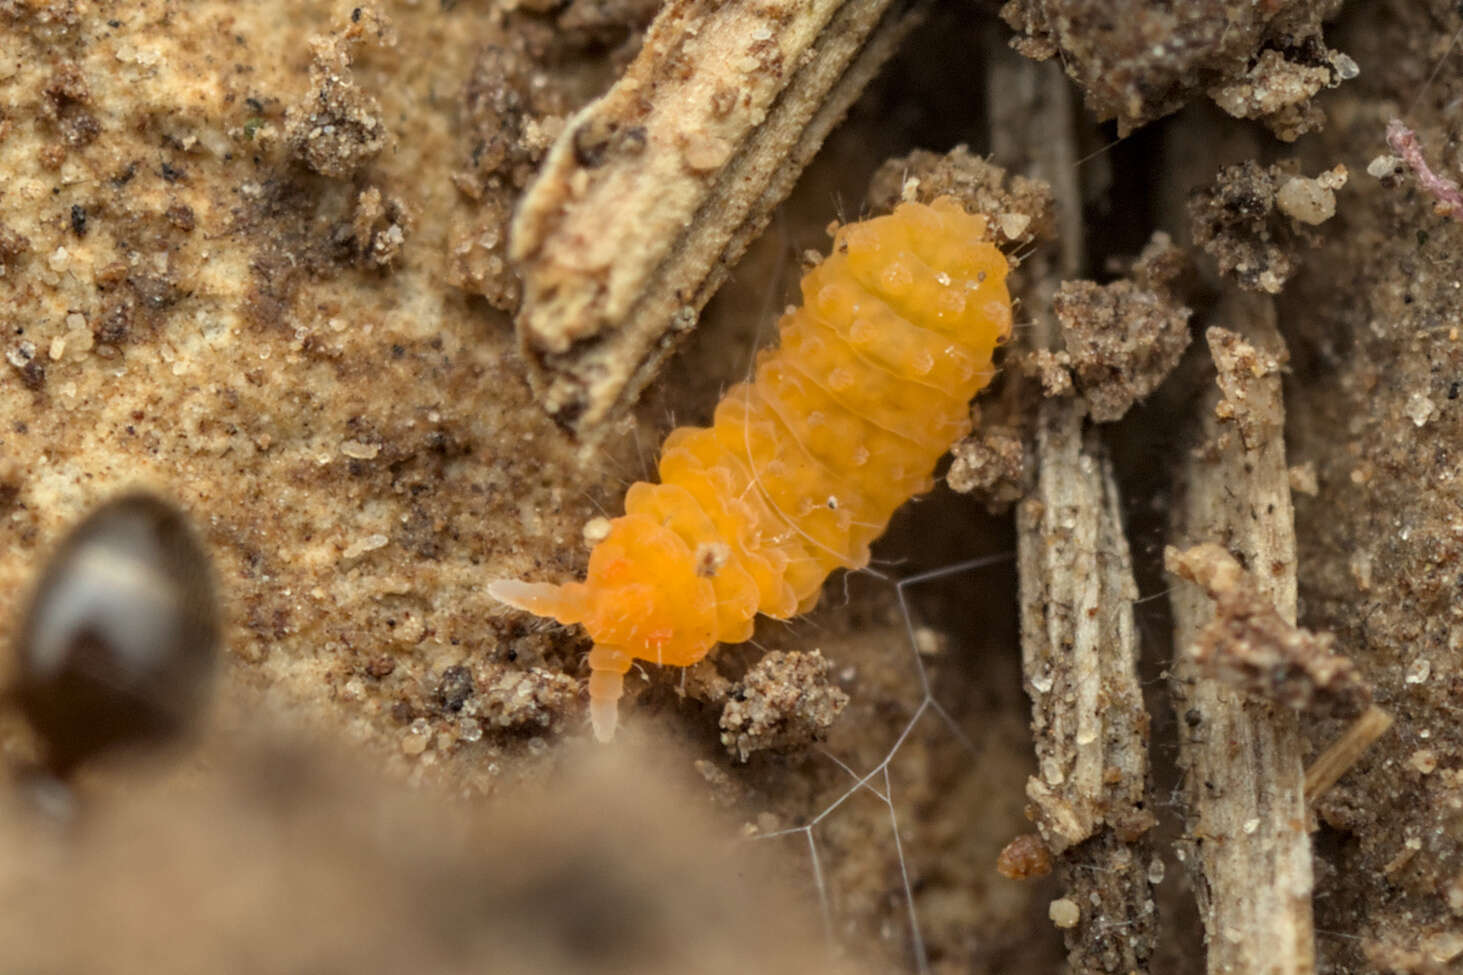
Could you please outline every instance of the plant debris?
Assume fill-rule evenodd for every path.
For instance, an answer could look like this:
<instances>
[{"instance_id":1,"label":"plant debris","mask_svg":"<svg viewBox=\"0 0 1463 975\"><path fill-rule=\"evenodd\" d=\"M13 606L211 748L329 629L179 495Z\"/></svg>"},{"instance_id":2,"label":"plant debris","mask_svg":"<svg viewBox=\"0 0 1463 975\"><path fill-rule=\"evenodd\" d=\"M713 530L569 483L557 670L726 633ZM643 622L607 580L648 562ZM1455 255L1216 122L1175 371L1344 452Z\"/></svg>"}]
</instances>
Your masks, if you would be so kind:
<instances>
[{"instance_id":1,"label":"plant debris","mask_svg":"<svg viewBox=\"0 0 1463 975\"><path fill-rule=\"evenodd\" d=\"M1168 571L1203 587L1216 604L1215 616L1188 651L1205 672L1242 690L1298 711L1333 712L1344 718L1357 718L1371 703L1371 690L1350 660L1334 651L1335 636L1313 633L1283 619L1273 603L1262 596L1254 579L1228 551L1210 542L1181 552L1171 546L1164 553Z\"/></svg>"},{"instance_id":2,"label":"plant debris","mask_svg":"<svg viewBox=\"0 0 1463 975\"><path fill-rule=\"evenodd\" d=\"M849 700L848 695L828 682L830 662L816 651L773 651L767 654L732 688L720 719L722 744L743 763L757 751L794 749L822 740Z\"/></svg>"}]
</instances>

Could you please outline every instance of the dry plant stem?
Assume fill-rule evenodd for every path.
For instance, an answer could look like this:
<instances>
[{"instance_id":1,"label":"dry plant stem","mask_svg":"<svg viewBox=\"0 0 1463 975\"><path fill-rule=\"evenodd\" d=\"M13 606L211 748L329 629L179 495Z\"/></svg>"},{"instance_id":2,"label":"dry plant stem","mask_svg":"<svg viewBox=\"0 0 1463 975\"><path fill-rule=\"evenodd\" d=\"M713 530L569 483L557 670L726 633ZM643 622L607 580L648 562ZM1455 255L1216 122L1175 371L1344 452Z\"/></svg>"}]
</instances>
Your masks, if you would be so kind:
<instances>
[{"instance_id":1,"label":"dry plant stem","mask_svg":"<svg viewBox=\"0 0 1463 975\"><path fill-rule=\"evenodd\" d=\"M1305 774L1305 798L1308 805L1324 794L1356 763L1359 757L1394 724L1391 715L1374 704L1354 722L1347 729L1326 751L1316 758Z\"/></svg>"},{"instance_id":2,"label":"dry plant stem","mask_svg":"<svg viewBox=\"0 0 1463 975\"><path fill-rule=\"evenodd\" d=\"M523 200L512 228L511 254L524 281L524 300L516 323L541 403L559 421L590 441L645 386L795 181L828 134L917 19L920 0L775 0L771 2L672 0L652 24L640 54L610 92L572 117Z\"/></svg>"},{"instance_id":3,"label":"dry plant stem","mask_svg":"<svg viewBox=\"0 0 1463 975\"><path fill-rule=\"evenodd\" d=\"M1156 938L1156 917L1146 870L1151 854L1145 835L1154 820L1146 805L1148 721L1137 676L1138 649L1132 606L1136 588L1111 465L1095 436L1083 434L1085 410L1080 399L1044 400L1036 433L1039 470L1036 492L1018 508L1018 562L1025 686L1032 700L1038 774L1028 780L1027 791L1042 838L1058 857L1068 898L1082 910L1078 924L1067 932L1069 960L1075 972L1125 972L1144 971Z\"/></svg>"},{"instance_id":4,"label":"dry plant stem","mask_svg":"<svg viewBox=\"0 0 1463 975\"><path fill-rule=\"evenodd\" d=\"M1086 263L1082 218L1083 206L1078 177L1073 98L1070 83L1057 62L1038 63L1023 59L1012 61L997 50L988 52L991 159L1012 171L1044 180L1052 187L1060 235L1054 255L1051 248L1038 248L1020 265L1022 275L1033 282L1027 304L1016 306L1016 322L1031 322L1031 329L1017 329L1017 341L1033 349L1050 349L1058 343L1061 329L1050 309L1060 281L1078 276ZM1005 36L986 38L989 45L1006 47Z\"/></svg>"},{"instance_id":5,"label":"dry plant stem","mask_svg":"<svg viewBox=\"0 0 1463 975\"><path fill-rule=\"evenodd\" d=\"M1054 274L1033 274L1043 292L1039 307L1047 310L1058 280L1077 277L1086 263L1076 142L1073 131L1074 112L1072 87L1057 61L1038 63L1023 59L1012 61L999 50L989 52L989 82L990 140L992 160L1012 170L1050 183L1056 203L1059 234L1058 256ZM1048 312L1038 324L1038 347L1048 347L1058 334L1055 321ZM1007 47L1004 35L987 39L992 46ZM1032 256L1042 261L1044 250Z\"/></svg>"},{"instance_id":6,"label":"dry plant stem","mask_svg":"<svg viewBox=\"0 0 1463 975\"><path fill-rule=\"evenodd\" d=\"M1146 831L1152 820L1146 809L1148 720L1136 674L1138 651L1132 608L1136 588L1111 465L1094 437L1084 443L1082 401L1062 398L1041 403L1036 447L1038 480L1034 495L1017 508L1024 681L1033 702L1033 734L1041 774L1027 783L1042 837L1055 854L1065 898L1078 906L1079 921L1064 932L1070 969L1075 972L1142 972L1157 943L1157 921L1147 867L1152 855ZM1059 330L1049 310L1057 281L1077 275L1084 264L1071 89L1059 66L991 57L992 154L1002 163L1051 183L1057 202L1061 233L1057 256L1039 250L1022 270L1034 279L1031 342L1044 349L1054 343Z\"/></svg>"},{"instance_id":7,"label":"dry plant stem","mask_svg":"<svg viewBox=\"0 0 1463 975\"><path fill-rule=\"evenodd\" d=\"M1180 764L1185 772L1189 846L1186 853L1206 934L1208 972L1304 975L1315 971L1311 857L1304 798L1301 739L1296 714L1202 675L1187 651L1215 613L1210 599L1196 586L1181 583L1172 594L1176 630L1173 693L1180 726ZM1212 327L1206 334L1223 396L1206 396L1202 408L1202 440L1182 471L1182 497L1175 509L1175 545L1217 542L1242 559L1286 622L1295 623L1296 573L1294 524L1283 438L1284 418L1280 371L1285 355L1269 297L1240 294L1221 304L1219 319L1235 324L1243 334Z\"/></svg>"}]
</instances>

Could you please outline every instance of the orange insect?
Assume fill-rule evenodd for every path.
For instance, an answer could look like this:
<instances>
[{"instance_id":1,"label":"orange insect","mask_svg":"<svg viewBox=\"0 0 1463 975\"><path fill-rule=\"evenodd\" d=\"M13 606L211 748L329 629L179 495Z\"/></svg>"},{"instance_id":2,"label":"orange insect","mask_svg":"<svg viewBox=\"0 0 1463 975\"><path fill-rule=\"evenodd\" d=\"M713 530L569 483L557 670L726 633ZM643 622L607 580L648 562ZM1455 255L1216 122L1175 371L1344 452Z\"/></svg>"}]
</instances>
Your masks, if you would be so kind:
<instances>
[{"instance_id":1,"label":"orange insect","mask_svg":"<svg viewBox=\"0 0 1463 975\"><path fill-rule=\"evenodd\" d=\"M894 511L908 499L931 488L937 460L971 428L969 401L994 375L992 355L1012 327L1006 259L986 235L986 218L969 214L951 197L928 204L904 203L890 215L845 226L837 232L832 255L801 279L802 307L789 311L779 323L780 344L759 353L753 382L735 385L717 407L711 428L679 427L663 442L658 483L636 482L626 494L625 511L591 555L586 581L558 585L501 579L488 587L493 598L542 616L584 625L592 638L589 714L598 740L612 738L625 674L635 659L685 667L700 661L718 643L748 640L757 612L784 619L811 609L834 568L862 569Z\"/></svg>"}]
</instances>

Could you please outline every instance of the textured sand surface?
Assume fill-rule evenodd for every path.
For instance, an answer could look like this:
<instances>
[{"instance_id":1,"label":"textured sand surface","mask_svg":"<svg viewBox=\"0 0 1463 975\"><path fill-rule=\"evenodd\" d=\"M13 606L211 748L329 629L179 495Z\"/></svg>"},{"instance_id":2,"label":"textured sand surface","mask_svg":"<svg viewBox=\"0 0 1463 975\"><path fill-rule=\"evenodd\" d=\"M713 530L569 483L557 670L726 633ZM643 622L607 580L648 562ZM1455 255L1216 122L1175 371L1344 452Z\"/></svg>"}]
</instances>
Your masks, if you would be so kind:
<instances>
[{"instance_id":1,"label":"textured sand surface","mask_svg":"<svg viewBox=\"0 0 1463 975\"><path fill-rule=\"evenodd\" d=\"M205 744L173 770L186 802L122 764L82 776L88 816L117 815L73 864L80 890L108 863L143 872L150 858L116 859L133 826L171 809L199 864L243 870L201 825L267 791L225 742L255 726L301 725L313 735L358 757L344 785L321 784L321 809L390 807L404 778L424 797L412 830L491 830L500 804L563 785L586 742L582 636L501 608L484 589L497 577L560 581L583 574L587 528L650 468L654 445L674 423L706 421L721 389L737 379L830 220L864 213L871 175L892 158L872 198L882 206L902 192L914 147L942 152L961 142L1054 184L1065 262L1019 228L1018 337L1037 333L1063 280L1067 313L1101 354L1079 361L1013 351L951 478L1002 510L1029 488L1037 399L1081 393L1149 343L1096 334L1083 301L1132 326L1132 299L1165 289L1113 285L1157 230L1174 240L1172 299L1193 311L1188 328L1234 327L1219 296L1261 290L1291 355L1283 377L1301 626L1329 635L1397 723L1314 807L1317 955L1323 970L1439 972L1463 956L1463 797L1457 581L1460 352L1458 224L1385 144L1388 120L1400 116L1437 173L1457 173L1458 13L1451 1L1172 3L1173 17L1114 18L1106 0L1008 3L1025 54L1060 54L1090 108L1057 108L1067 160L1052 174L1027 71L990 6L936 10L831 137L639 408L586 455L555 426L532 396L510 318L520 299L506 238L513 207L569 118L630 64L654 8L646 2L187 3L0 0L0 620L14 621L52 546L88 509L124 489L144 485L184 506L213 554L224 599L226 663ZM995 873L997 851L1021 832L1033 750L1019 657L1013 570L1007 565L929 587L915 602L920 656L960 735L928 713L881 767L924 695L891 586L871 577L832 583L819 610L691 671L633 673L622 713L626 746L682 745L609 772L628 805L607 810L625 825L602 833L549 801L523 814L549 837L592 836L569 871L631 868L602 852L684 817L694 828L651 849L663 873L704 840L702 812L721 805L746 834L792 831L764 844L804 913L784 957L823 957L812 850L826 887L832 943L886 971L913 957L902 855L932 964L938 971L1062 971L1057 879L1016 882ZM1198 735L1160 678L1172 660L1160 555L1208 352L1196 342L1163 386L1169 354L1123 398L1152 397L1095 435L1110 445L1137 576L1156 859L1140 871L1160 920L1152 971L1203 971L1192 883L1174 853L1186 801L1172 758L1181 735ZM725 696L755 690L733 719L779 697L755 668L765 649L823 654L814 686L849 695L822 748L750 749L743 765L721 743ZM1009 523L944 490L901 513L876 555L894 577L1014 546ZM0 861L38 872L6 874L8 898L27 898L26 878L57 869L25 820L0 815ZM706 865L708 917L763 890L723 861ZM430 918L381 900L350 914L365 945L392 915L437 947ZM1306 762L1342 733L1340 719L1310 712L1299 717ZM391 868L351 867L350 850L322 852L320 870L375 884ZM500 863L487 840L453 882L480 891ZM0 746L15 765L35 746L15 716L0 713ZM1146 330L1177 355L1184 317L1163 303ZM818 819L855 781L830 755L895 795L894 808L867 791ZM558 881L523 899L533 917L568 908ZM635 886L650 918L685 878ZM630 944L627 965L678 956L654 939ZM247 807L226 830L291 828ZM692 801L639 787L645 777L691 784ZM736 925L705 948L769 970L739 954ZM1092 122L1092 110L1138 128L1123 142ZM44 958L53 928L20 932ZM299 834L322 848L331 829L313 820ZM759 712L733 729L773 729L777 718ZM462 854L446 839L421 861Z\"/></svg>"}]
</instances>

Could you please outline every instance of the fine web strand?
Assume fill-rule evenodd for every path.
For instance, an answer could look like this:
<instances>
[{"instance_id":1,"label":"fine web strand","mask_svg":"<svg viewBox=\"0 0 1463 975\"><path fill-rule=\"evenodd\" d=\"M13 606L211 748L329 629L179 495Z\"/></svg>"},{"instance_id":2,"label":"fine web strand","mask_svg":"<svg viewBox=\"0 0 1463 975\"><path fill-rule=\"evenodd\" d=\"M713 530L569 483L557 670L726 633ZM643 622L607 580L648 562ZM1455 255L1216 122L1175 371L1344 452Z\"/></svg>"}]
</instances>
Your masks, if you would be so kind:
<instances>
[{"instance_id":1,"label":"fine web strand","mask_svg":"<svg viewBox=\"0 0 1463 975\"><path fill-rule=\"evenodd\" d=\"M852 780L844 790L803 825L759 834L755 839L762 840L801 835L808 846L812 878L830 954L836 956L838 949L828 883L815 830L856 795L869 794L886 807L907 915L914 971L926 975L932 970L914 896L914 883L901 834L890 767L925 715L934 712L964 750L974 757L980 750L934 694L929 675L921 656L907 592L913 586L987 568L1013 559L1010 553L978 557L916 574L894 583L911 659L917 672L921 699L880 761L867 771L859 774L849 763L826 749L817 750Z\"/></svg>"},{"instance_id":2,"label":"fine web strand","mask_svg":"<svg viewBox=\"0 0 1463 975\"><path fill-rule=\"evenodd\" d=\"M1458 45L1460 39L1463 35L1463 25L1458 30L1454 32L1443 54L1441 55L1426 79L1420 87L1407 107L1404 116L1412 114L1423 97L1431 87L1441 70Z\"/></svg>"}]
</instances>

